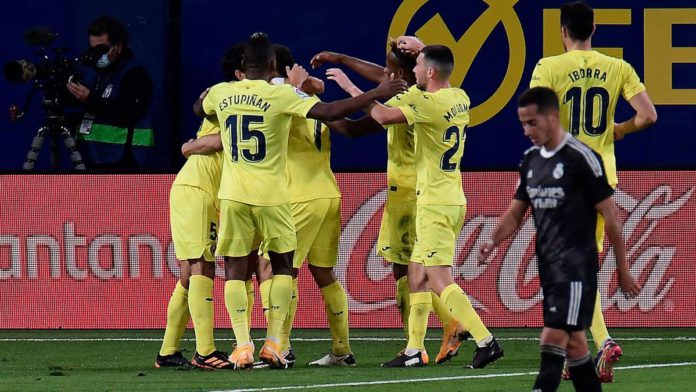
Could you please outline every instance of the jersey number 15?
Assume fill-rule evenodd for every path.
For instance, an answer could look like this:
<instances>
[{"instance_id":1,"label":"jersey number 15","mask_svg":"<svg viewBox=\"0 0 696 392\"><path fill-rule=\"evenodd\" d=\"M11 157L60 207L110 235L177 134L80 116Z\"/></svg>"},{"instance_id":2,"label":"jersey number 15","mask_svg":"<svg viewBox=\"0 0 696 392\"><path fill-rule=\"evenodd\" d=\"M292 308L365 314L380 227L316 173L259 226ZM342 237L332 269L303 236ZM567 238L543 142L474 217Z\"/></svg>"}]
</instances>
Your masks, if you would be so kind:
<instances>
[{"instance_id":1,"label":"jersey number 15","mask_svg":"<svg viewBox=\"0 0 696 392\"><path fill-rule=\"evenodd\" d=\"M250 125L263 123L263 116L257 115L243 115L239 116L241 120L241 136L238 127L238 115L230 115L226 121L226 127L229 131L231 136L231 157L233 162L237 162L239 158L239 150L238 145L239 141L245 142L250 141L255 139L256 143L256 147L255 151L248 148L241 148L241 154L243 159L248 162L253 163L262 161L266 156L266 141L265 136L262 131L250 129Z\"/></svg>"}]
</instances>

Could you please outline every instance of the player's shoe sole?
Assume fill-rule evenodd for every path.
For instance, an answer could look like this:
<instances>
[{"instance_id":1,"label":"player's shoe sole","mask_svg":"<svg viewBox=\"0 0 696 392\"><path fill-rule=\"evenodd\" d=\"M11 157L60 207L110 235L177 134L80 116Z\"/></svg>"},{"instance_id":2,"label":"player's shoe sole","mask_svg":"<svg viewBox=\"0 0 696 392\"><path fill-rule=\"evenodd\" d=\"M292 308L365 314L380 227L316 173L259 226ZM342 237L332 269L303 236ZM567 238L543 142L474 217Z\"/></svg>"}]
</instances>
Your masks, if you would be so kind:
<instances>
[{"instance_id":1,"label":"player's shoe sole","mask_svg":"<svg viewBox=\"0 0 696 392\"><path fill-rule=\"evenodd\" d=\"M623 354L622 350L618 344L610 338L605 343L600 351L599 351L595 360L595 364L599 378L602 383L612 383L614 378L614 372L613 368Z\"/></svg>"},{"instance_id":2,"label":"player's shoe sole","mask_svg":"<svg viewBox=\"0 0 696 392\"><path fill-rule=\"evenodd\" d=\"M310 362L308 365L311 366L356 366L356 361L354 355L350 353L346 355L338 356L334 355L331 351L323 357L315 361Z\"/></svg>"}]
</instances>

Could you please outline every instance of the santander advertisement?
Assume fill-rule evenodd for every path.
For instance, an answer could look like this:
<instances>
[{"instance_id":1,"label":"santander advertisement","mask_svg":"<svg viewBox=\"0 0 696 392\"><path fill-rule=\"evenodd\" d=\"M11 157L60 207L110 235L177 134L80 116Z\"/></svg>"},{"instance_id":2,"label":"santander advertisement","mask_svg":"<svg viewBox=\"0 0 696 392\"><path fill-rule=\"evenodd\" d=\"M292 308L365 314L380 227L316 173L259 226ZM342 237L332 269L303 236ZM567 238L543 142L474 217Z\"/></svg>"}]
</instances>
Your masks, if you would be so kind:
<instances>
[{"instance_id":1,"label":"santander advertisement","mask_svg":"<svg viewBox=\"0 0 696 392\"><path fill-rule=\"evenodd\" d=\"M169 227L168 194L174 177L170 175L0 175L0 328L164 328L166 320L166 306L179 274ZM605 241L605 251L600 257L599 285L607 324L616 327L696 327L696 241L696 171L656 172L622 172L615 198L620 210L631 269L644 288L636 298L626 299L617 287L614 252ZM534 224L529 215L519 231L498 248L490 265L477 266L477 249L489 236L512 198L517 180L516 172L477 172L463 174L463 182L468 201L466 222L457 240L453 274L489 327L541 326L541 295L534 251ZM336 175L342 191L342 229L336 273L348 295L351 326L365 328L397 328L402 326L394 300L395 288L390 265L376 255L376 243L386 194L384 174L350 174ZM327 328L322 297L306 268L300 274L300 298L295 328ZM231 326L224 306L222 262L218 261L215 288L215 326L222 328ZM265 327L257 289L252 327ZM430 324L438 325L434 316Z\"/></svg>"}]
</instances>

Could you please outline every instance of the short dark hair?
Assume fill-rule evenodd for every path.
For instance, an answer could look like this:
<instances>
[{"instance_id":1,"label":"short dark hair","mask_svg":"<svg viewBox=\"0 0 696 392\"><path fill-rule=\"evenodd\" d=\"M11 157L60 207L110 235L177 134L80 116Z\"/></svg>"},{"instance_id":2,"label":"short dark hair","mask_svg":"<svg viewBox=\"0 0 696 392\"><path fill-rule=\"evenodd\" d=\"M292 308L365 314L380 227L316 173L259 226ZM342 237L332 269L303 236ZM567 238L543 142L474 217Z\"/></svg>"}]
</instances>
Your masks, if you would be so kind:
<instances>
[{"instance_id":1,"label":"short dark hair","mask_svg":"<svg viewBox=\"0 0 696 392\"><path fill-rule=\"evenodd\" d=\"M584 41L590 38L592 34L594 26L594 11L588 4L583 1L574 1L574 2L563 4L561 8L561 26L566 28L571 39L578 41Z\"/></svg>"},{"instance_id":2,"label":"short dark hair","mask_svg":"<svg viewBox=\"0 0 696 392\"><path fill-rule=\"evenodd\" d=\"M454 57L452 51L447 46L441 45L427 45L421 51L425 60L431 63L438 72L441 73L443 77L449 77L454 69Z\"/></svg>"},{"instance_id":3,"label":"short dark hair","mask_svg":"<svg viewBox=\"0 0 696 392\"><path fill-rule=\"evenodd\" d=\"M236 70L242 70L242 62L245 48L244 43L237 43L228 49L225 53L223 57L221 65L224 79L227 81L239 80L235 74Z\"/></svg>"},{"instance_id":4,"label":"short dark hair","mask_svg":"<svg viewBox=\"0 0 696 392\"><path fill-rule=\"evenodd\" d=\"M109 42L113 45L121 43L124 47L128 45L128 33L124 24L115 18L108 16L100 16L91 23L88 28L88 32L90 36L100 36L104 34L107 34Z\"/></svg>"},{"instance_id":5,"label":"short dark hair","mask_svg":"<svg viewBox=\"0 0 696 392\"><path fill-rule=\"evenodd\" d=\"M419 53L407 52L403 50L398 48L398 43L395 39L389 42L390 52L397 58L398 67L406 73L413 73L413 70L416 64L416 60Z\"/></svg>"},{"instance_id":6,"label":"short dark hair","mask_svg":"<svg viewBox=\"0 0 696 392\"><path fill-rule=\"evenodd\" d=\"M274 44L273 47L275 53L276 61L276 72L284 78L288 77L286 69L286 66L291 68L295 65L295 60L292 55L289 48L286 46L278 44Z\"/></svg>"},{"instance_id":7,"label":"short dark hair","mask_svg":"<svg viewBox=\"0 0 696 392\"><path fill-rule=\"evenodd\" d=\"M547 113L551 110L559 111L559 102L556 93L552 90L546 87L533 87L523 92L518 98L518 107L525 107L536 104L537 106L537 113Z\"/></svg>"},{"instance_id":8,"label":"short dark hair","mask_svg":"<svg viewBox=\"0 0 696 392\"><path fill-rule=\"evenodd\" d=\"M275 57L275 55L272 44L268 35L262 32L256 32L249 37L245 44L244 55L242 66L242 70L245 71L251 68L264 69Z\"/></svg>"}]
</instances>

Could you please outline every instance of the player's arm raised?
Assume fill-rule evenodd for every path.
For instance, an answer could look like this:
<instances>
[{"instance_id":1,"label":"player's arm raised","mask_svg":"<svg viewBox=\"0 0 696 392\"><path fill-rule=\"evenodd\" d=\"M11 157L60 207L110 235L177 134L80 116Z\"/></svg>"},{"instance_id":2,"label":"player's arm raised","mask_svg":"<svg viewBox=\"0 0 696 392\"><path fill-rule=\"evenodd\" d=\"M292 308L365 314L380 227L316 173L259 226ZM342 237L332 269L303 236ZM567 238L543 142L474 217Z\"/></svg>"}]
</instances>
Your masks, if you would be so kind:
<instances>
[{"instance_id":1,"label":"player's arm raised","mask_svg":"<svg viewBox=\"0 0 696 392\"><path fill-rule=\"evenodd\" d=\"M329 121L338 120L369 106L377 100L385 100L399 93L405 92L407 88L406 82L402 80L395 80L385 79L375 88L353 98L349 98L329 103L318 102L307 112L307 117L324 121Z\"/></svg>"},{"instance_id":2,"label":"player's arm raised","mask_svg":"<svg viewBox=\"0 0 696 392\"><path fill-rule=\"evenodd\" d=\"M627 121L621 123L615 124L614 132L615 140L619 140L628 134L640 131L653 125L657 120L657 113L654 105L647 93L644 91L637 94L629 100L629 103L636 112L636 115Z\"/></svg>"},{"instance_id":3,"label":"player's arm raised","mask_svg":"<svg viewBox=\"0 0 696 392\"><path fill-rule=\"evenodd\" d=\"M325 63L340 64L344 65L370 81L378 83L385 78L384 69L382 66L344 54L326 51L322 51L314 56L311 61L312 68L317 68L321 66Z\"/></svg>"},{"instance_id":4,"label":"player's arm raised","mask_svg":"<svg viewBox=\"0 0 696 392\"><path fill-rule=\"evenodd\" d=\"M220 134L216 134L212 135L208 135L195 139L190 140L182 145L181 152L187 158L191 155L197 154L200 155L205 155L220 151L223 149Z\"/></svg>"},{"instance_id":5,"label":"player's arm raised","mask_svg":"<svg viewBox=\"0 0 696 392\"><path fill-rule=\"evenodd\" d=\"M618 209L610 196L602 201L595 205L596 210L605 218L605 229L610 242L614 248L616 259L616 263L619 285L622 291L627 295L631 297L635 297L640 293L641 287L634 279L629 270L628 263L626 259L626 253L625 244L622 235L622 224L618 214Z\"/></svg>"},{"instance_id":6,"label":"player's arm raised","mask_svg":"<svg viewBox=\"0 0 696 392\"><path fill-rule=\"evenodd\" d=\"M525 201L514 199L506 212L501 218L493 233L492 237L480 247L478 257L479 265L487 264L491 252L502 242L515 232L522 223L526 212L529 206L529 203Z\"/></svg>"}]
</instances>

